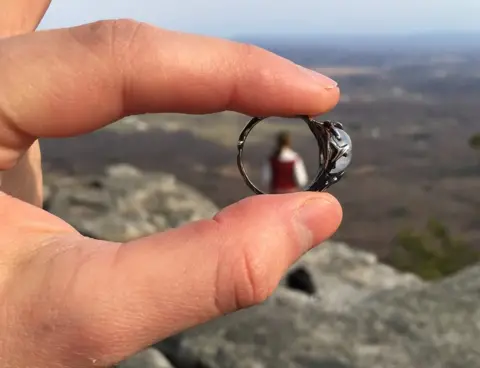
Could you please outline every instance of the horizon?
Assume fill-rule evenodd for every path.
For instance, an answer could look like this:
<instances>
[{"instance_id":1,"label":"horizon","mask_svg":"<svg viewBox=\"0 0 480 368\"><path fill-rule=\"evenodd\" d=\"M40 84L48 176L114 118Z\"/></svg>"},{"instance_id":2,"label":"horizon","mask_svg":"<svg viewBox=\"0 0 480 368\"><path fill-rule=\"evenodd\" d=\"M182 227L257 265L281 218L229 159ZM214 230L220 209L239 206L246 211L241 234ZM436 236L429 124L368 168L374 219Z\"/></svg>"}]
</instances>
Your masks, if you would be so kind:
<instances>
[{"instance_id":1,"label":"horizon","mask_svg":"<svg viewBox=\"0 0 480 368\"><path fill-rule=\"evenodd\" d=\"M130 18L173 30L229 38L266 35L289 36L308 34L330 37L350 35L363 36L379 35L384 36L427 34L464 33L480 33L480 24L477 19L480 14L480 0L458 0L453 4L448 0L405 0L401 2L386 3L382 0L365 0L358 2L343 0L334 3L320 0L284 0L280 3L272 0L266 0L260 3L255 0L245 0L241 2L218 0L186 0L174 3L161 0L104 0L100 3L93 0L54 0L41 24L40 29L67 27L104 19Z\"/></svg>"}]
</instances>

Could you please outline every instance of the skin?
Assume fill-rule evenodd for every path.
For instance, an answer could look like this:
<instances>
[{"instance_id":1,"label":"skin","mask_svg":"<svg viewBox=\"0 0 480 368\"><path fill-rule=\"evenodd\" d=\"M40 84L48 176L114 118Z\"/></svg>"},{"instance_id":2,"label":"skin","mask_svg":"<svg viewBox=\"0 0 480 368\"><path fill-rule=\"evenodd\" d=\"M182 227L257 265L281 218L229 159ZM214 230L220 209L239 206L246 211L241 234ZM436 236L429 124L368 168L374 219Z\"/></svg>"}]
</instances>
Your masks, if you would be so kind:
<instances>
[{"instance_id":1,"label":"skin","mask_svg":"<svg viewBox=\"0 0 480 368\"><path fill-rule=\"evenodd\" d=\"M263 302L274 290L287 268L309 249L331 236L340 224L342 215L339 203L327 193L252 196L224 209L213 218L123 244L85 238L63 221L41 209L41 177L39 137L66 137L91 132L126 115L148 112L212 113L229 109L250 115L285 116L295 114L315 115L330 110L338 103L339 91L334 82L323 76L306 71L286 60L255 47L222 40L172 32L128 20L101 22L68 29L32 33L49 5L49 0L4 0L0 6L0 168L3 174L0 195L0 367L108 367L161 339L216 317Z\"/></svg>"}]
</instances>

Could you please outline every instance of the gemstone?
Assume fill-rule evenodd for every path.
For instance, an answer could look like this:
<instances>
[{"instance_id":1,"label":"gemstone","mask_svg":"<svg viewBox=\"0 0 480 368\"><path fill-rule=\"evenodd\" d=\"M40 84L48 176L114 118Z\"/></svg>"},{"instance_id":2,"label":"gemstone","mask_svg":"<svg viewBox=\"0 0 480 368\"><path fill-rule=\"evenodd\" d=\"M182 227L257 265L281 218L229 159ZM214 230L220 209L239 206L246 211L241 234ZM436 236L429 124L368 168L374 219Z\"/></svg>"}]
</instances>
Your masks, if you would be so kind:
<instances>
[{"instance_id":1,"label":"gemstone","mask_svg":"<svg viewBox=\"0 0 480 368\"><path fill-rule=\"evenodd\" d=\"M335 128L336 132L338 133L338 137L332 136L332 141L331 142L333 150L346 149L346 153L339 158L335 163L335 167L329 173L336 174L345 171L351 162L352 158L352 142L350 136L342 129Z\"/></svg>"}]
</instances>

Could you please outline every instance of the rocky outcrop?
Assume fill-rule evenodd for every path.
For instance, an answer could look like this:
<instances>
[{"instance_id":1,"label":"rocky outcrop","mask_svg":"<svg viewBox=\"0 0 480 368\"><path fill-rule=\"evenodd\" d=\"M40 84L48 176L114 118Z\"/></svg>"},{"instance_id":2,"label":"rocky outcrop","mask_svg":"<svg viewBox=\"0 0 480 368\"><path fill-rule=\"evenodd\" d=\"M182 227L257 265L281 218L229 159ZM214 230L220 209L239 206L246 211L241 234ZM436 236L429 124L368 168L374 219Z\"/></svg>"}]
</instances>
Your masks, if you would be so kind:
<instances>
[{"instance_id":1,"label":"rocky outcrop","mask_svg":"<svg viewBox=\"0 0 480 368\"><path fill-rule=\"evenodd\" d=\"M424 284L416 276L408 274L402 274L387 266L378 262L377 257L373 254L351 248L342 243L327 242L321 246L312 250L291 268L293 273L299 268L305 269L309 274L315 289L314 298L321 301L322 308L336 311L349 309L375 294L387 290L405 288L412 289ZM282 285L287 284L283 280Z\"/></svg>"},{"instance_id":2,"label":"rocky outcrop","mask_svg":"<svg viewBox=\"0 0 480 368\"><path fill-rule=\"evenodd\" d=\"M412 275L400 273L378 262L375 256L336 242L326 242L303 257L291 270L272 297L262 305L238 312L203 325L168 339L122 363L123 368L262 368L413 368L478 368L480 364L480 266L472 267L440 282L426 283ZM84 178L47 177L48 193L46 207L86 234L98 238L123 241L198 219L209 217L216 212L215 206L193 189L177 181L174 177L164 174L144 174L129 166L116 166L109 169L105 176Z\"/></svg>"},{"instance_id":3,"label":"rocky outcrop","mask_svg":"<svg viewBox=\"0 0 480 368\"><path fill-rule=\"evenodd\" d=\"M144 173L129 165L122 164L109 167L104 176L68 177L52 173L45 175L45 196L44 207L50 212L55 214L68 222L74 227L85 235L95 238L114 241L126 241L170 228L176 227L189 222L213 216L217 210L216 206L193 188L180 182L172 175L164 173Z\"/></svg>"},{"instance_id":4,"label":"rocky outcrop","mask_svg":"<svg viewBox=\"0 0 480 368\"><path fill-rule=\"evenodd\" d=\"M175 363L178 356L178 367L240 368L255 367L327 368L408 367L480 367L480 324L476 323L480 315L480 267L474 267L451 278L435 284L424 283L412 276L400 274L376 262L373 256L337 243L328 243L308 254L301 263L310 265L309 271L320 287L314 296L280 287L266 303L231 315L189 331L157 345Z\"/></svg>"}]
</instances>

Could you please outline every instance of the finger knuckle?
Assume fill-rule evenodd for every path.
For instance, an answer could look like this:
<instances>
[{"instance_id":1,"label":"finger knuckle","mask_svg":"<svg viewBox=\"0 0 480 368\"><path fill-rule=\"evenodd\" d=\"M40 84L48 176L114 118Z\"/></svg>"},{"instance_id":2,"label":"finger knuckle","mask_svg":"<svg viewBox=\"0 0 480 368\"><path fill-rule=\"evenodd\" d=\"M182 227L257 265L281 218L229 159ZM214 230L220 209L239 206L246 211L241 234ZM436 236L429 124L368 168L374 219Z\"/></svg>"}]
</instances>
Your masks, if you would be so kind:
<instances>
[{"instance_id":1,"label":"finger knuckle","mask_svg":"<svg viewBox=\"0 0 480 368\"><path fill-rule=\"evenodd\" d=\"M254 58L258 53L261 49L261 48L253 44L249 43L238 43L238 52L240 57L244 60L248 60Z\"/></svg>"},{"instance_id":2,"label":"finger knuckle","mask_svg":"<svg viewBox=\"0 0 480 368\"><path fill-rule=\"evenodd\" d=\"M102 38L106 36L111 36L114 32L118 31L129 32L133 32L142 23L135 20L127 18L121 18L123 19L107 20L102 20L86 25L84 28L94 36L98 36Z\"/></svg>"},{"instance_id":3,"label":"finger knuckle","mask_svg":"<svg viewBox=\"0 0 480 368\"><path fill-rule=\"evenodd\" d=\"M255 45L247 43L244 43L239 45L238 51L239 55L239 59L242 60L242 64L255 80L259 78L269 80L274 76L271 66L269 63L264 63L260 62L265 56L269 54L267 50Z\"/></svg>"},{"instance_id":4,"label":"finger knuckle","mask_svg":"<svg viewBox=\"0 0 480 368\"><path fill-rule=\"evenodd\" d=\"M111 54L109 56L114 59L124 56L126 48L130 48L138 33L146 24L132 19L124 18L126 19L108 20L103 20L92 23L85 26L77 27L70 30L73 38L85 47L96 53L100 54L104 56L106 51Z\"/></svg>"},{"instance_id":5,"label":"finger knuckle","mask_svg":"<svg viewBox=\"0 0 480 368\"><path fill-rule=\"evenodd\" d=\"M147 28L146 23L141 22L130 19L121 19L112 21L109 26L110 42L112 46L119 46L113 48L120 51L124 51L125 48L131 47L137 35L142 28Z\"/></svg>"},{"instance_id":6,"label":"finger knuckle","mask_svg":"<svg viewBox=\"0 0 480 368\"><path fill-rule=\"evenodd\" d=\"M244 218L248 216L248 214L257 213L257 209L259 204L263 201L263 198L256 196L248 196L232 204L225 208L216 215L213 219L218 223L229 222L231 218Z\"/></svg>"},{"instance_id":7,"label":"finger knuckle","mask_svg":"<svg viewBox=\"0 0 480 368\"><path fill-rule=\"evenodd\" d=\"M247 308L251 306L263 303L271 293L273 289L269 282L268 273L264 262L258 254L255 242L241 247L235 260L234 277L234 285L235 307L239 309Z\"/></svg>"},{"instance_id":8,"label":"finger knuckle","mask_svg":"<svg viewBox=\"0 0 480 368\"><path fill-rule=\"evenodd\" d=\"M262 242L246 233L234 242L228 241L219 246L216 270L216 279L215 296L216 308L221 315L262 303L267 299L274 289L268 271L268 261L265 257L265 252L261 251ZM220 212L210 221L209 231L214 230L218 239L224 239L229 237L227 234L231 231L233 219L245 216L245 208L252 199L245 199Z\"/></svg>"},{"instance_id":9,"label":"finger knuckle","mask_svg":"<svg viewBox=\"0 0 480 368\"><path fill-rule=\"evenodd\" d=\"M278 72L278 68L272 68L272 64L269 62L268 51L252 44L240 44L237 50L238 54L237 56L240 61L239 66L239 80L242 81L240 86L246 86L248 89L250 85L254 84L260 88L249 91L251 100L256 100L266 93L270 95L273 98L277 97L281 89L277 88L278 84L282 77ZM238 91L234 91L237 94L232 93L230 105L234 105L233 101L238 100ZM242 88L237 86L237 90L242 90Z\"/></svg>"}]
</instances>

